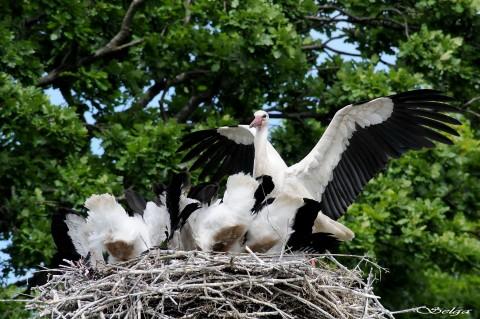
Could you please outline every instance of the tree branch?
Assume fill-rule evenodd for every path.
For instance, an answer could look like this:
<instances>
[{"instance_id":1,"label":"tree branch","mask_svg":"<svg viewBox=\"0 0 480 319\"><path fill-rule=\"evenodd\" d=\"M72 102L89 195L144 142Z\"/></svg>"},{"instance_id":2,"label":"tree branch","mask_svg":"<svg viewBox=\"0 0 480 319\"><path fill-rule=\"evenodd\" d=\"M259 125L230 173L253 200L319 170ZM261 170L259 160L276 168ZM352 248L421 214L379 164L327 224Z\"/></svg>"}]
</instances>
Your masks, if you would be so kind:
<instances>
[{"instance_id":1,"label":"tree branch","mask_svg":"<svg viewBox=\"0 0 480 319\"><path fill-rule=\"evenodd\" d=\"M147 91L126 111L129 112L134 113L144 108L162 91L166 92L169 87L177 85L185 82L197 77L197 76L210 73L210 71L201 69L197 69L193 70L180 73L171 80L166 80L164 79L155 81L153 85L147 89ZM161 105L161 109L164 107Z\"/></svg>"},{"instance_id":2,"label":"tree branch","mask_svg":"<svg viewBox=\"0 0 480 319\"><path fill-rule=\"evenodd\" d=\"M330 38L324 42L315 44L307 45L302 46L302 50L317 50L325 48L326 45L330 42L334 40L340 39L346 37L345 33L340 35L336 36Z\"/></svg>"},{"instance_id":3,"label":"tree branch","mask_svg":"<svg viewBox=\"0 0 480 319\"><path fill-rule=\"evenodd\" d=\"M200 104L210 101L213 97L219 91L221 82L221 76L218 76L215 80L211 87L207 91L191 96L190 98L183 108L177 113L175 117L178 122L185 122L193 113Z\"/></svg>"},{"instance_id":4,"label":"tree branch","mask_svg":"<svg viewBox=\"0 0 480 319\"><path fill-rule=\"evenodd\" d=\"M95 56L101 56L106 54L113 50L122 44L130 37L132 32L132 28L133 18L140 5L145 1L143 0L133 0L130 5L123 19L120 30L106 45L95 52Z\"/></svg>"},{"instance_id":5,"label":"tree branch","mask_svg":"<svg viewBox=\"0 0 480 319\"><path fill-rule=\"evenodd\" d=\"M163 80L159 80L161 81L155 81L153 85L147 89L147 91L126 111L130 113L134 113L142 109L147 106L149 102L155 98L162 90L166 90L167 88L167 81Z\"/></svg>"},{"instance_id":6,"label":"tree branch","mask_svg":"<svg viewBox=\"0 0 480 319\"><path fill-rule=\"evenodd\" d=\"M390 67L395 67L396 65L392 63L386 61L380 57L379 56L379 61L384 64Z\"/></svg>"},{"instance_id":7,"label":"tree branch","mask_svg":"<svg viewBox=\"0 0 480 319\"><path fill-rule=\"evenodd\" d=\"M358 57L362 57L362 55L358 53L353 53L340 50L333 48L327 45L324 45L324 48L331 51L336 53L339 54L351 56Z\"/></svg>"},{"instance_id":8,"label":"tree branch","mask_svg":"<svg viewBox=\"0 0 480 319\"><path fill-rule=\"evenodd\" d=\"M324 16L305 16L305 19L319 22L326 24L342 22L346 22L354 24L382 26L397 30L404 30L408 38L409 29L408 22L404 16L404 24L391 18L379 17L380 13L374 17L362 17L356 16L350 13L344 9L338 6L334 5L323 5L318 7L320 11L321 10L331 10L339 12L341 14L334 17ZM403 15L398 9L394 8L388 8L383 11L393 11ZM345 17L347 18L342 18L341 15Z\"/></svg>"},{"instance_id":9,"label":"tree branch","mask_svg":"<svg viewBox=\"0 0 480 319\"><path fill-rule=\"evenodd\" d=\"M95 51L94 54L79 59L72 63L66 63L66 57L63 58L61 63L47 74L39 79L36 85L40 87L44 87L52 84L58 80L64 71L75 69L90 63L107 55L115 53L129 48L142 42L143 42L143 39L137 39L127 43L125 43L130 37L132 33L132 28L133 18L140 5L145 1L143 0L133 0L130 5L122 21L120 30L105 46Z\"/></svg>"},{"instance_id":10,"label":"tree branch","mask_svg":"<svg viewBox=\"0 0 480 319\"><path fill-rule=\"evenodd\" d=\"M182 109L176 114L175 118L176 118L178 122L184 122L187 120L200 104L208 101L212 99L212 98L216 92L216 88L213 88L197 95L193 95Z\"/></svg>"},{"instance_id":11,"label":"tree branch","mask_svg":"<svg viewBox=\"0 0 480 319\"><path fill-rule=\"evenodd\" d=\"M162 121L166 121L168 118L164 105L164 101L167 91L168 90L164 90L159 100L159 107L162 119L164 120Z\"/></svg>"},{"instance_id":12,"label":"tree branch","mask_svg":"<svg viewBox=\"0 0 480 319\"><path fill-rule=\"evenodd\" d=\"M463 107L465 107L469 106L474 103L478 101L480 101L480 96L476 96L465 103L464 102Z\"/></svg>"}]
</instances>

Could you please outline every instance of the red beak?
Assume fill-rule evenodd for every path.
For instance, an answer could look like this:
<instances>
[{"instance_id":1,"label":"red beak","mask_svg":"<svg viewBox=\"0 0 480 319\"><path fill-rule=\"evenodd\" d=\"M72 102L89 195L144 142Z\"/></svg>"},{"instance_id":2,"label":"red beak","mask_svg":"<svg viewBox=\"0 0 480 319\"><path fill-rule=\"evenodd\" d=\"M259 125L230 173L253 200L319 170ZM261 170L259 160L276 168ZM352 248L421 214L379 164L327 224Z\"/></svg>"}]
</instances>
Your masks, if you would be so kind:
<instances>
[{"instance_id":1,"label":"red beak","mask_svg":"<svg viewBox=\"0 0 480 319\"><path fill-rule=\"evenodd\" d=\"M252 122L250 124L250 128L255 127L259 127L261 126L263 121L263 117L259 116L256 116Z\"/></svg>"}]
</instances>

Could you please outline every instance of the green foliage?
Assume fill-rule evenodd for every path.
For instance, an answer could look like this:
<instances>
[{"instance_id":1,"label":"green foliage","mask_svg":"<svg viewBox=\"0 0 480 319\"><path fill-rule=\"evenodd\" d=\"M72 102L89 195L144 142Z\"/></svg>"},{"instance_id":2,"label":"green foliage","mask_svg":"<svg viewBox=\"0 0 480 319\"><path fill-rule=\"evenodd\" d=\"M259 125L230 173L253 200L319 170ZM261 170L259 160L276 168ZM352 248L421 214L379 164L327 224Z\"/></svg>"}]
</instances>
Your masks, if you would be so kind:
<instances>
[{"instance_id":1,"label":"green foliage","mask_svg":"<svg viewBox=\"0 0 480 319\"><path fill-rule=\"evenodd\" d=\"M54 251L49 233L51 213L59 206L79 208L89 194L109 192L121 197L123 189L131 186L148 196L152 184L183 168L176 150L183 133L194 128L206 128L249 121L253 110L264 107L284 118L271 135L276 147L290 164L305 156L318 140L335 111L349 103L414 88L430 87L442 89L468 105L469 112L462 118L461 137L455 139L455 146L441 146L434 150L411 153L389 165L388 170L371 182L343 219L356 233L356 239L344 247L345 251L371 254L390 271L379 284L377 292L385 304L395 309L422 305L479 309L479 234L480 170L479 119L471 114L480 113L479 83L480 3L476 0L446 1L435 0L405 1L366 0L306 1L281 0L213 1L50 1L5 1L0 12L0 233L0 239L10 239L13 243L5 249L10 259L1 262L3 280L49 261ZM28 316L13 304L0 304L0 314L14 318ZM66 101L65 105L52 105L42 89L55 88ZM335 41L349 43L359 51L355 56L345 54ZM15 295L18 291L12 287L0 289L0 299ZM101 144L102 152L92 148L92 142ZM386 63L386 53L395 57ZM126 11L133 14L125 20Z\"/></svg>"},{"instance_id":2,"label":"green foliage","mask_svg":"<svg viewBox=\"0 0 480 319\"><path fill-rule=\"evenodd\" d=\"M478 277L480 260L480 242L475 235L480 227L478 216L480 205L475 198L480 192L480 185L474 173L480 169L480 141L473 138L473 132L465 125L460 130L462 137L455 139L455 146L440 146L434 151L413 152L391 164L386 172L370 183L357 202L348 211L344 220L356 234L356 238L344 249L351 252L363 253L366 249L390 271L382 279L380 285L384 298L395 308L407 308L413 304L423 304L431 306L453 307L461 305L466 308L478 309L479 305L478 298L471 297L479 295Z\"/></svg>"},{"instance_id":3,"label":"green foliage","mask_svg":"<svg viewBox=\"0 0 480 319\"><path fill-rule=\"evenodd\" d=\"M146 191L150 189L153 182L160 182L166 180L170 170L178 167L180 160L180 154L176 154L176 151L180 145L180 139L182 131L182 126L173 121L163 122L149 120L142 123L134 124L131 128L127 129L118 124L113 124L108 131L104 131L101 136L105 153L102 157L108 165L109 170L119 176L123 176L123 185L127 187L134 186L140 190Z\"/></svg>"},{"instance_id":4,"label":"green foliage","mask_svg":"<svg viewBox=\"0 0 480 319\"><path fill-rule=\"evenodd\" d=\"M22 319L31 318L32 314L28 311L23 309L23 302L12 302L14 301L5 302L1 301L0 304L0 318L9 319ZM10 286L0 289L0 300L11 300L19 297L23 290L22 288L19 288L11 284Z\"/></svg>"}]
</instances>

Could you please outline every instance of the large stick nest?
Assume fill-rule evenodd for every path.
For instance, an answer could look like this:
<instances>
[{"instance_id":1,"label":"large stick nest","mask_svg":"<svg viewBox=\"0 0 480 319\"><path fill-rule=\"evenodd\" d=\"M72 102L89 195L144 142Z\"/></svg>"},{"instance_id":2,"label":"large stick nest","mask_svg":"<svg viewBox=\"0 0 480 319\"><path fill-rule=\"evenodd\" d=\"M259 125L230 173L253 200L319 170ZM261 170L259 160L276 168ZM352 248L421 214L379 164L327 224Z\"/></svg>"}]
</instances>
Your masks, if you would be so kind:
<instances>
[{"instance_id":1,"label":"large stick nest","mask_svg":"<svg viewBox=\"0 0 480 319\"><path fill-rule=\"evenodd\" d=\"M46 284L37 288L38 295L27 306L39 311L41 315L53 318L207 318L255 318L262 317L285 318L393 318L392 314L381 305L378 297L372 292L373 272L364 277L359 265L365 263L378 271L378 266L364 257L349 256L341 258L358 258L358 266L348 270L333 255L293 255L239 254L235 255L220 253L169 251L155 249L147 252L138 258L121 264L110 264L92 268L83 260L57 270Z\"/></svg>"}]
</instances>

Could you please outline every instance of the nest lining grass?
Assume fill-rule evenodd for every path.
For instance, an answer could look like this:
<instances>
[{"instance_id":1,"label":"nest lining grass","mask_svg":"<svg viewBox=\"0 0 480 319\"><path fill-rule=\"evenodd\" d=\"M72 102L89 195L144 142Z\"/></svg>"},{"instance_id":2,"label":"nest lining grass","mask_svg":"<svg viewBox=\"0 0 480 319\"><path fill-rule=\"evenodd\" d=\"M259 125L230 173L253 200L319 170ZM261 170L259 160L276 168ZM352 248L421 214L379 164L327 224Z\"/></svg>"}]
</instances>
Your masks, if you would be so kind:
<instances>
[{"instance_id":1,"label":"nest lining grass","mask_svg":"<svg viewBox=\"0 0 480 319\"><path fill-rule=\"evenodd\" d=\"M373 290L374 274L381 267L362 256L335 255L287 254L282 256L265 254L232 254L190 251L170 251L153 249L135 259L119 264L102 265L94 269L83 260L55 270L49 281L45 285L38 287L36 297L27 304L27 308L38 311L41 317L60 318L217 318L258 318L262 317L279 318L393 318L392 313L383 307ZM337 260L338 256L358 259L358 265L352 269L348 269ZM370 264L370 273L365 281L360 267L362 263Z\"/></svg>"}]
</instances>

